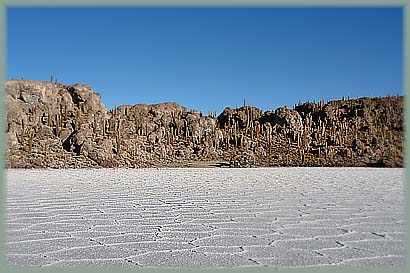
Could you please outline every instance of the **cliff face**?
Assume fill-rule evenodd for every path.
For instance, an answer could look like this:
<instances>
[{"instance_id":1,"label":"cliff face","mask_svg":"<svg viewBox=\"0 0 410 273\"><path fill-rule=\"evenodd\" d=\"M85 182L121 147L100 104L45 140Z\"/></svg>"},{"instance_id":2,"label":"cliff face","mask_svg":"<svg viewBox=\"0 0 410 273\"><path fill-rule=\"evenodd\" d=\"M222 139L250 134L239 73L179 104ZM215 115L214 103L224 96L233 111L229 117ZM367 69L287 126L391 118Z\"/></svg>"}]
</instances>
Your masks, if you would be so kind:
<instances>
[{"instance_id":1,"label":"cliff face","mask_svg":"<svg viewBox=\"0 0 410 273\"><path fill-rule=\"evenodd\" d=\"M403 97L371 98L300 104L293 109L279 108L274 111L262 111L258 108L246 106L235 109L227 108L218 116L205 116L174 103L165 103L150 105L121 106L107 111L98 93L94 92L90 86L77 84L69 86L47 82L20 80L11 80L6 83L7 124L7 138L6 165L10 168L67 168L185 166L198 162L207 162L211 164L242 167L263 166L370 166L403 167Z\"/></svg>"}]
</instances>

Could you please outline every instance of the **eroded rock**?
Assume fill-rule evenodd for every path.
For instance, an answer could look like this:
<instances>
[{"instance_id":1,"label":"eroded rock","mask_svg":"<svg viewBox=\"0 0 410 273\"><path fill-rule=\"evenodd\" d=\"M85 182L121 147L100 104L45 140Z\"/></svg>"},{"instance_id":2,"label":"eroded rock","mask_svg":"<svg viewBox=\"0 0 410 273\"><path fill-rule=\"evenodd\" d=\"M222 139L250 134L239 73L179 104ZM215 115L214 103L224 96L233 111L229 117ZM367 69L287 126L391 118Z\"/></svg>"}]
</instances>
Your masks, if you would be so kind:
<instances>
[{"instance_id":1,"label":"eroded rock","mask_svg":"<svg viewBox=\"0 0 410 273\"><path fill-rule=\"evenodd\" d=\"M314 103L308 102L297 105L295 109L279 108L274 111L262 111L255 107L246 106L234 109L228 107L218 116L203 116L200 112L186 108L174 102L147 105L139 104L132 106L124 105L108 111L101 100L101 96L92 90L91 86L78 84L68 86L42 81L10 80L6 85L6 103L7 107L6 126L7 147L6 156L8 168L67 168L188 166L195 162L221 162L232 167L275 166L370 166L403 167L403 97L367 98Z\"/></svg>"}]
</instances>

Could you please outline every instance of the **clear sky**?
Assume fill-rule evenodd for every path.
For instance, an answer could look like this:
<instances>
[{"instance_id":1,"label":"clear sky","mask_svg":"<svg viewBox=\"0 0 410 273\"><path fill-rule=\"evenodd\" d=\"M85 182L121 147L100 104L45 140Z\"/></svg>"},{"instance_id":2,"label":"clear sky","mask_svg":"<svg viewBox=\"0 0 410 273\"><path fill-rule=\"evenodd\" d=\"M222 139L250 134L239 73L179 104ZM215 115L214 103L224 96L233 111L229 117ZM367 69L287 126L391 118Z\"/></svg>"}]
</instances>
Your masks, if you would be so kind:
<instances>
[{"instance_id":1,"label":"clear sky","mask_svg":"<svg viewBox=\"0 0 410 273\"><path fill-rule=\"evenodd\" d=\"M327 99L343 97L384 96L388 94L403 94L402 9L398 8L131 8L7 8L7 78L20 78L38 80L49 80L51 75L63 84L83 83L92 85L102 96L103 101L109 109L116 105L173 101L192 109L201 110L205 115L210 111L221 112L226 106L235 107L242 106L244 98L251 105L266 110L272 110L285 105L291 107L299 101Z\"/></svg>"}]
</instances>

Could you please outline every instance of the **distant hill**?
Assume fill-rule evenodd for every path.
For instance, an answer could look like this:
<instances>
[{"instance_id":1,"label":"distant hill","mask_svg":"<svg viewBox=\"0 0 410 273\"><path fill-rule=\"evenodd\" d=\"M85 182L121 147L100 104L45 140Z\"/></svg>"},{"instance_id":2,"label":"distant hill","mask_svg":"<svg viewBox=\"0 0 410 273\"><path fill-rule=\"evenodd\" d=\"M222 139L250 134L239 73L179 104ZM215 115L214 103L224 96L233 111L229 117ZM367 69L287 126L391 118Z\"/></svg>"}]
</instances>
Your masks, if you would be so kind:
<instances>
[{"instance_id":1,"label":"distant hill","mask_svg":"<svg viewBox=\"0 0 410 273\"><path fill-rule=\"evenodd\" d=\"M78 84L69 86L43 81L11 80L6 83L6 99L7 111L6 132L7 136L6 167L11 168L51 168L150 167L224 166L235 167L282 166L358 166L403 167L403 97L365 98L314 103L308 102L298 104L293 109L279 108L274 111L262 111L255 107L245 106L235 109L227 108L218 116L205 116L173 102L150 105L121 106L111 110L106 109L99 94L93 91L91 86Z\"/></svg>"}]
</instances>

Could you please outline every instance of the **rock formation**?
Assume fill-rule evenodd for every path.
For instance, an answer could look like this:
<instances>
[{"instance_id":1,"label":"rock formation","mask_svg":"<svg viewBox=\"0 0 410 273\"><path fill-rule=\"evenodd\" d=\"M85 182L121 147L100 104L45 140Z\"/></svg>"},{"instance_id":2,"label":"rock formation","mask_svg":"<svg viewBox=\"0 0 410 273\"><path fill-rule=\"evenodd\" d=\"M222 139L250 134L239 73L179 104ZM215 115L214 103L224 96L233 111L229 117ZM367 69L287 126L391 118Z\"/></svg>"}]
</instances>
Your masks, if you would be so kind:
<instances>
[{"instance_id":1,"label":"rock formation","mask_svg":"<svg viewBox=\"0 0 410 273\"><path fill-rule=\"evenodd\" d=\"M166 103L147 105L121 106L108 111L101 101L101 96L92 90L91 86L78 84L68 86L44 81L11 80L6 83L6 101L7 111L6 130L7 136L6 167L11 168L57 168L142 167L222 166L245 167L268 166L360 166L403 167L403 96L393 96L382 98L365 98L314 103L310 102L296 104L294 109L279 108L274 111L262 111L255 107L245 106L235 109L227 108L217 117L213 115L203 116L199 111L192 111L175 103Z\"/></svg>"}]
</instances>

